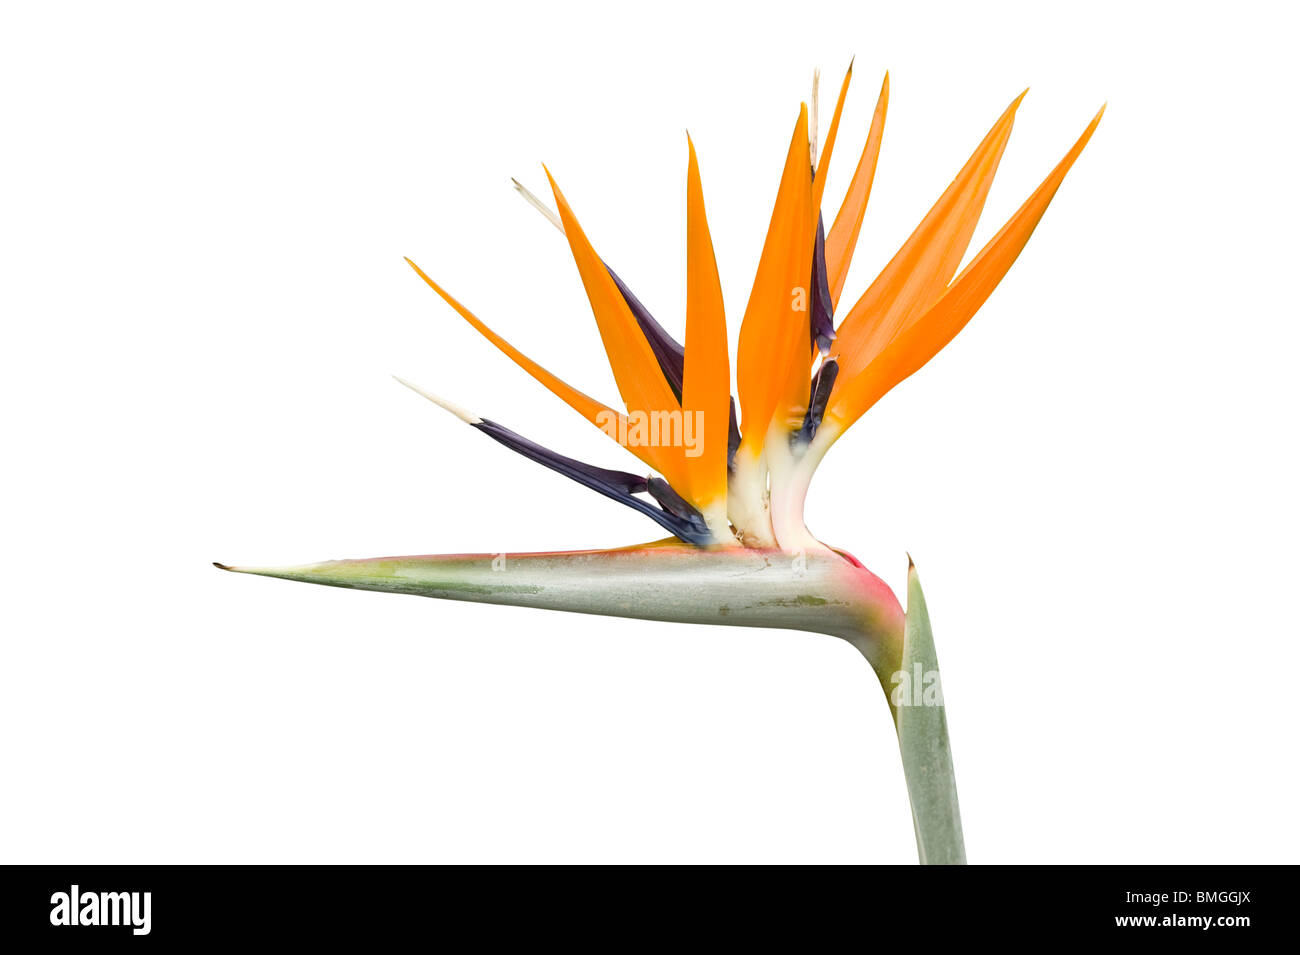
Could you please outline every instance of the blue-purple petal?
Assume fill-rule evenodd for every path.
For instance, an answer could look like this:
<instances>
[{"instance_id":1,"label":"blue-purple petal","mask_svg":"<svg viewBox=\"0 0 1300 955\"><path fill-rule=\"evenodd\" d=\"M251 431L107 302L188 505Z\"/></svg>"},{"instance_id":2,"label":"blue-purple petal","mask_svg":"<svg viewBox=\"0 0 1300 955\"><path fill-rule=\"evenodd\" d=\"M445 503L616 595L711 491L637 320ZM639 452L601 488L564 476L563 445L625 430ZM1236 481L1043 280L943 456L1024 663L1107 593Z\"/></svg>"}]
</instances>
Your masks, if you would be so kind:
<instances>
[{"instance_id":1,"label":"blue-purple petal","mask_svg":"<svg viewBox=\"0 0 1300 955\"><path fill-rule=\"evenodd\" d=\"M825 254L825 238L823 220L819 213L817 233L815 239L811 280L809 317L811 346L824 356L829 353L835 335L833 315L834 309L830 294Z\"/></svg>"},{"instance_id":2,"label":"blue-purple petal","mask_svg":"<svg viewBox=\"0 0 1300 955\"><path fill-rule=\"evenodd\" d=\"M832 358L824 360L811 381L809 403L802 426L792 439L795 443L806 444L812 440L821 424L839 370L837 361Z\"/></svg>"},{"instance_id":3,"label":"blue-purple petal","mask_svg":"<svg viewBox=\"0 0 1300 955\"><path fill-rule=\"evenodd\" d=\"M618 288L644 335L668 384L678 401L682 399L684 376L684 346L678 342L662 327L614 270L606 264L606 269ZM735 402L732 397L729 418L728 467L732 466L741 439ZM825 295L829 302L829 290ZM825 269L823 253L823 274Z\"/></svg>"},{"instance_id":4,"label":"blue-purple petal","mask_svg":"<svg viewBox=\"0 0 1300 955\"><path fill-rule=\"evenodd\" d=\"M712 535L699 513L671 489L662 478L647 478L630 472L601 468L557 453L526 438L495 422L485 419L472 425L508 448L601 494L643 513L674 535L689 543L704 546L714 541ZM671 506L659 507L634 495L648 491L660 503L669 502Z\"/></svg>"}]
</instances>

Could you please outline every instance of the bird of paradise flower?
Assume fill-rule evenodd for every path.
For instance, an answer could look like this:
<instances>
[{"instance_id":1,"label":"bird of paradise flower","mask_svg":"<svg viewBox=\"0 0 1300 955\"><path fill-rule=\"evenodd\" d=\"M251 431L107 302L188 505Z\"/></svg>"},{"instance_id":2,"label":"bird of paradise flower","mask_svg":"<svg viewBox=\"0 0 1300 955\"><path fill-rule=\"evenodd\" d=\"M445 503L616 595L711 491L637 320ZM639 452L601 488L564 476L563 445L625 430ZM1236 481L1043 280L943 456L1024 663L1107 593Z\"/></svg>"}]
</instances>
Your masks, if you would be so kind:
<instances>
[{"instance_id":1,"label":"bird of paradise flower","mask_svg":"<svg viewBox=\"0 0 1300 955\"><path fill-rule=\"evenodd\" d=\"M821 214L824 187L852 74L848 67L819 156L816 136L817 92L798 111L739 338L736 373L739 404L730 394L731 371L722 295L694 145L688 138L686 342L677 342L597 253L547 169L557 213L517 182L516 188L567 237L626 411L619 411L583 393L519 351L408 259L419 276L478 332L565 403L637 456L653 472L649 476L597 466L565 456L404 382L497 442L655 520L671 538L621 549L503 555L467 554L334 561L287 568L218 567L222 569L344 587L667 621L797 629L832 634L853 644L871 664L887 697L898 735L921 862L964 863L965 854L934 643L916 570L909 560L906 612L889 588L848 553L820 542L803 524L804 499L814 472L831 446L888 391L918 370L963 328L1009 270L1101 119L1100 110L1064 157L987 244L959 272L1024 93L1005 110L925 218L837 325L835 318L871 191L889 102L887 73L855 172L829 230Z\"/></svg>"}]
</instances>

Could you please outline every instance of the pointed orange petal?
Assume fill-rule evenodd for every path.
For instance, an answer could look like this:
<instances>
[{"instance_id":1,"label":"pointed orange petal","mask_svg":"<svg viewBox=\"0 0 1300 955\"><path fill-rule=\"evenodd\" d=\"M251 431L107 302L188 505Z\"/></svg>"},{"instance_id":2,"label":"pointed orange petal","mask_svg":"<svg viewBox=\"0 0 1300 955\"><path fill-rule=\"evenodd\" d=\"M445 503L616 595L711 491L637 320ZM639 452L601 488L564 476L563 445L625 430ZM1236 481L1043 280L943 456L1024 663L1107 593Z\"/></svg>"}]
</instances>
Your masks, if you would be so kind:
<instances>
[{"instance_id":1,"label":"pointed orange petal","mask_svg":"<svg viewBox=\"0 0 1300 955\"><path fill-rule=\"evenodd\" d=\"M723 296L707 219L695 148L688 135L689 162L687 196L687 276L686 343L682 409L684 424L690 421L697 445L685 447L685 463L689 476L688 496L710 523L726 521L726 510L730 393L730 373Z\"/></svg>"},{"instance_id":2,"label":"pointed orange petal","mask_svg":"<svg viewBox=\"0 0 1300 955\"><path fill-rule=\"evenodd\" d=\"M679 409L679 403L665 379L652 350L624 297L585 235L564 196L547 169L548 176L568 241L591 305L618 389L629 411L647 413Z\"/></svg>"},{"instance_id":3,"label":"pointed orange petal","mask_svg":"<svg viewBox=\"0 0 1300 955\"><path fill-rule=\"evenodd\" d=\"M852 62L844 78L831 121L818 162L814 178L812 207L815 215L820 211L825 182L830 159L836 140L839 123L852 75Z\"/></svg>"},{"instance_id":4,"label":"pointed orange petal","mask_svg":"<svg viewBox=\"0 0 1300 955\"><path fill-rule=\"evenodd\" d=\"M742 450L757 459L774 413L790 392L801 375L805 392L811 360L808 344L808 313L813 231L808 139L808 113L805 105L796 123L761 257L740 331L737 359L737 379L742 415Z\"/></svg>"},{"instance_id":5,"label":"pointed orange petal","mask_svg":"<svg viewBox=\"0 0 1300 955\"><path fill-rule=\"evenodd\" d=\"M978 254L933 307L898 335L858 377L850 382L828 415L836 420L841 429L848 427L894 386L921 368L959 332L991 294L1023 249L1066 175L1088 142L1102 117L1103 107L1070 150L1038 188Z\"/></svg>"},{"instance_id":6,"label":"pointed orange petal","mask_svg":"<svg viewBox=\"0 0 1300 955\"><path fill-rule=\"evenodd\" d=\"M838 303L861 227L873 181L880 149L889 96L889 78L886 72L866 142L847 194L825 239L827 270L832 303Z\"/></svg>"},{"instance_id":7,"label":"pointed orange petal","mask_svg":"<svg viewBox=\"0 0 1300 955\"><path fill-rule=\"evenodd\" d=\"M928 309L942 295L966 252L1013 125L1015 113L1025 94L1021 94L1004 112L942 196L843 321L837 332L835 353L841 361L841 375L852 376L860 372L905 325Z\"/></svg>"},{"instance_id":8,"label":"pointed orange petal","mask_svg":"<svg viewBox=\"0 0 1300 955\"><path fill-rule=\"evenodd\" d=\"M625 435L629 433L625 416L568 384L525 355L500 336L436 283L413 262L408 257L407 262L424 281L474 328L540 383L594 425L616 440L620 433ZM673 471L680 481L680 468L674 468L675 460L665 460L660 448L628 444L628 449L650 467L660 470L670 482L674 483Z\"/></svg>"}]
</instances>

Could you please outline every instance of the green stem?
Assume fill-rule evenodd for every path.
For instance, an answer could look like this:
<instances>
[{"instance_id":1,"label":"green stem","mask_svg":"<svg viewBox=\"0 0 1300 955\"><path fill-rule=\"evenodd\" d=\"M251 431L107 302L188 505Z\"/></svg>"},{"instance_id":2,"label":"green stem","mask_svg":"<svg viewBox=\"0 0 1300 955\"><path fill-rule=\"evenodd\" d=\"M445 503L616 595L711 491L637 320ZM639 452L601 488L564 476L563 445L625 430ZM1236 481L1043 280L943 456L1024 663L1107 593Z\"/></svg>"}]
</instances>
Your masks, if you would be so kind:
<instances>
[{"instance_id":1,"label":"green stem","mask_svg":"<svg viewBox=\"0 0 1300 955\"><path fill-rule=\"evenodd\" d=\"M966 860L958 800L938 664L928 612L916 570L909 560L907 617L898 685L891 696L900 748L911 806L921 864L965 864Z\"/></svg>"}]
</instances>

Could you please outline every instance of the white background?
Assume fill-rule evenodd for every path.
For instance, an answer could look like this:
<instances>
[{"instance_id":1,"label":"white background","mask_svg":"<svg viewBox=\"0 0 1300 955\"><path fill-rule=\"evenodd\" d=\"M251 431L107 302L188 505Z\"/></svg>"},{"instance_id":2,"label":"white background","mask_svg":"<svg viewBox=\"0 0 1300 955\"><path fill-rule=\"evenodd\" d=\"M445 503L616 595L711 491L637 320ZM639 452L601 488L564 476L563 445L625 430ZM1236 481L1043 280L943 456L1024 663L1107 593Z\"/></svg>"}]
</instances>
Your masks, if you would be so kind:
<instances>
[{"instance_id":1,"label":"white background","mask_svg":"<svg viewBox=\"0 0 1300 955\"><path fill-rule=\"evenodd\" d=\"M793 121L816 65L832 99L850 55L857 63L825 206L833 214L857 159L885 68L893 86L882 156L844 305L851 302L918 221L1010 99L1031 85L974 244L980 246L1042 178L1105 100L1109 111L1022 257L970 327L937 359L884 400L828 457L809 497L808 525L901 589L910 550L926 587L940 652L970 860L977 862L1295 862L1296 454L1295 22L1289 5L1044 5L748 4L725 10L696 3L615 5L8 4L0 28L4 453L3 648L0 660L0 862L448 861L915 861L906 796L888 713L868 667L848 645L812 635L652 624L336 590L220 573L209 562L270 564L386 554L611 547L660 536L650 522L506 451L393 383L396 372L567 453L619 468L635 462L493 350L420 283L401 260L408 254L520 347L588 392L616 397L576 272L559 235L511 192L510 175L541 191L547 162L599 248L671 330L682 330L686 128L697 144L734 339Z\"/></svg>"}]
</instances>

